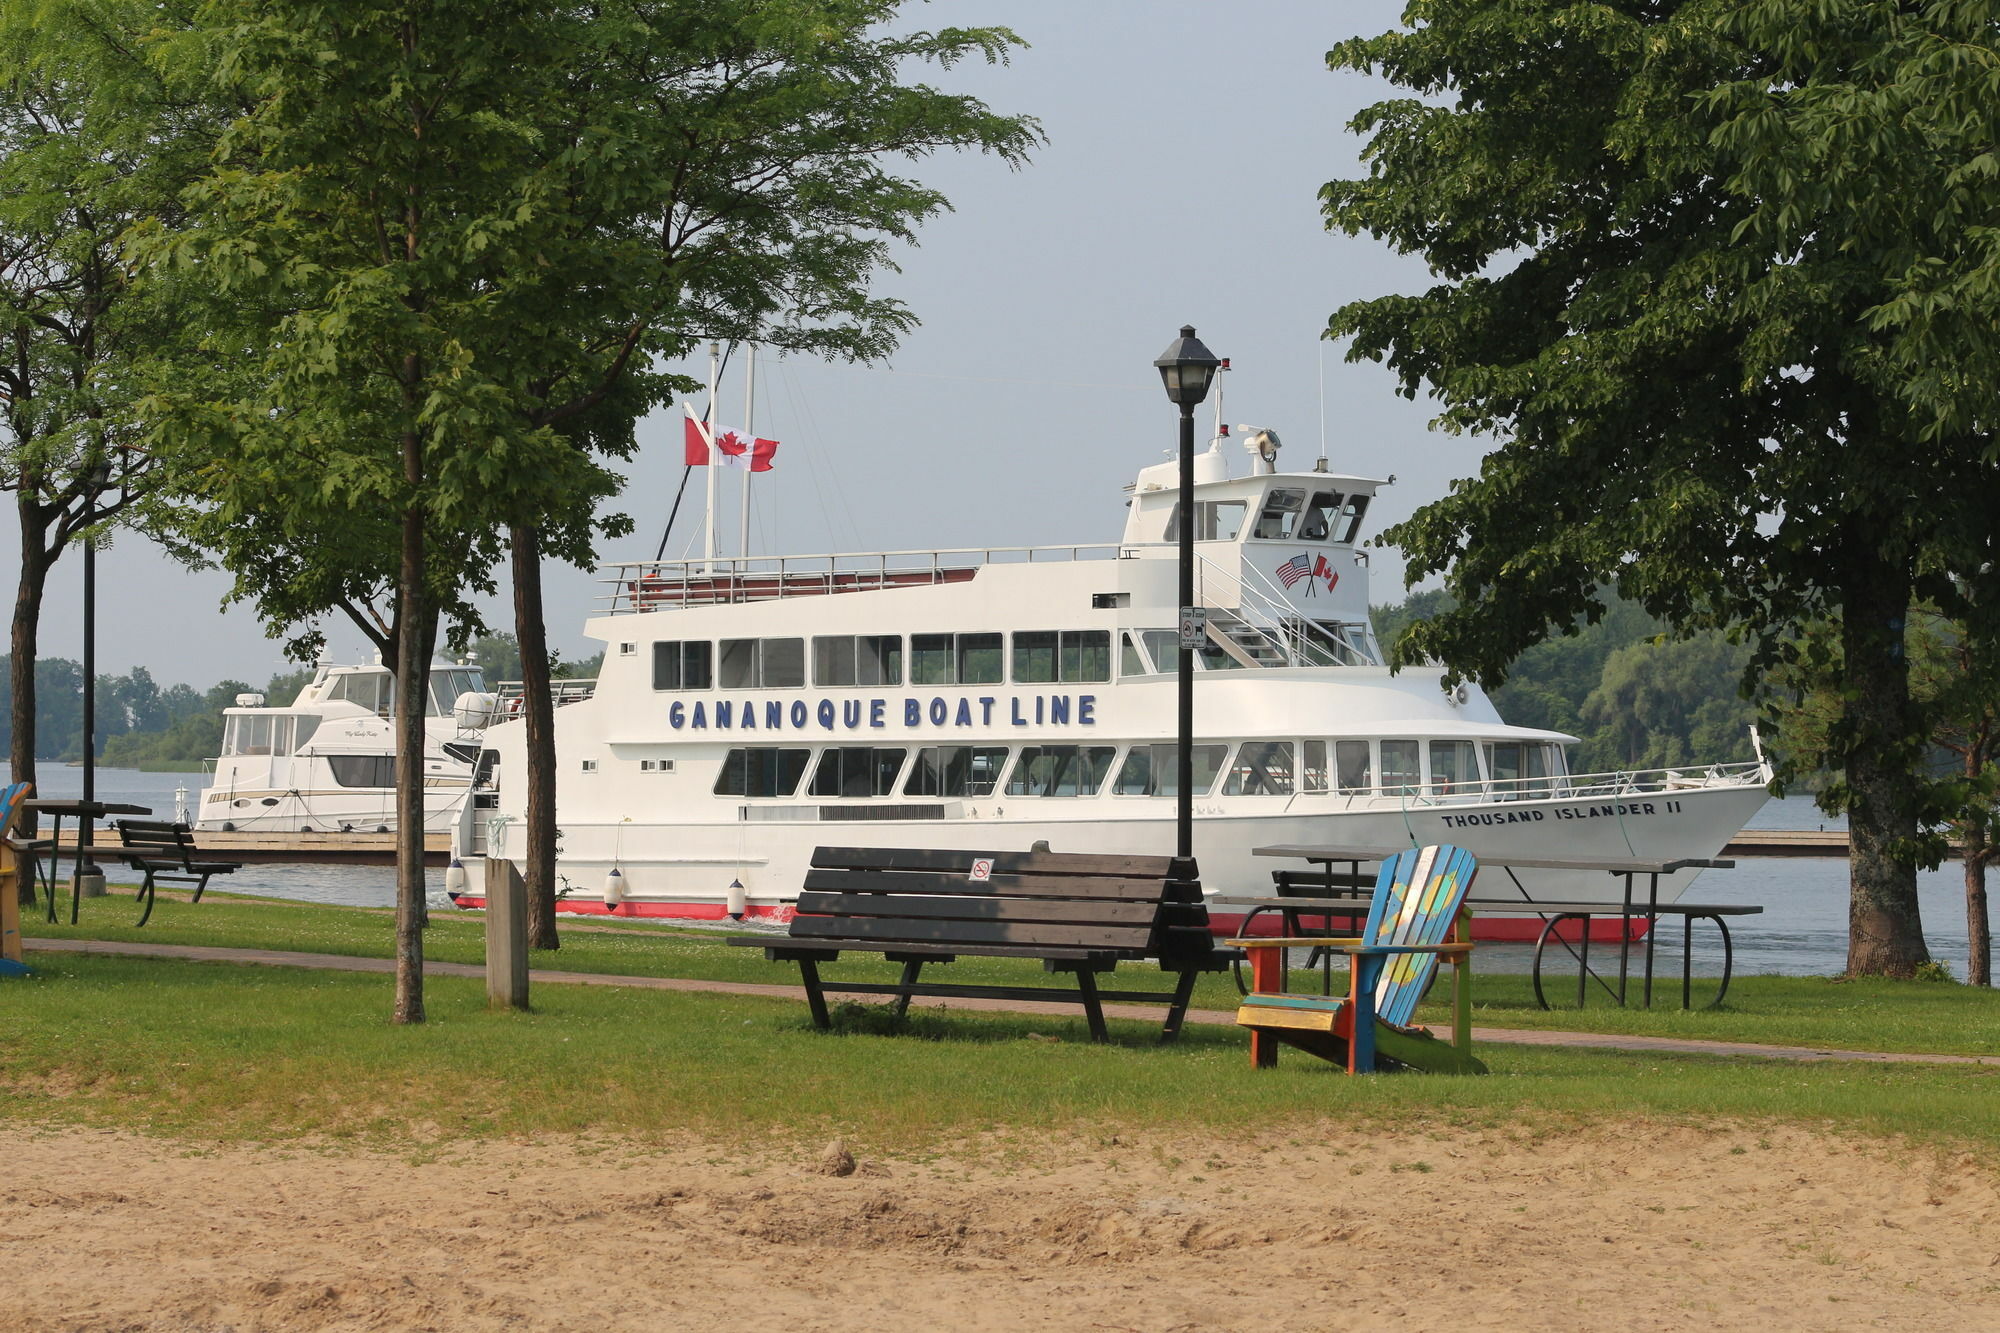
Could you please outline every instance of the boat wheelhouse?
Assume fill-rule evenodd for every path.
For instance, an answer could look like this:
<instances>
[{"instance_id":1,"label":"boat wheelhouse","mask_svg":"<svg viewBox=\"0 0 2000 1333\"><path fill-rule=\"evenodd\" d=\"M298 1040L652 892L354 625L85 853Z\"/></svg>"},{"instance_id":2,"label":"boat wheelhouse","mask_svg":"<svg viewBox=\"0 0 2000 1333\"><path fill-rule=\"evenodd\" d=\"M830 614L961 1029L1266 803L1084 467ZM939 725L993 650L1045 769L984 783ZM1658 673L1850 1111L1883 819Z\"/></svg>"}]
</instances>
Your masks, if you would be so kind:
<instances>
[{"instance_id":1,"label":"boat wheelhouse","mask_svg":"<svg viewBox=\"0 0 2000 1333\"><path fill-rule=\"evenodd\" d=\"M213 761L209 784L200 795L194 826L199 830L242 832L390 832L396 828L396 750L394 678L385 665L339 665L323 662L289 706L266 706L262 694L244 693L225 712L221 754ZM435 663L428 678L424 756L427 832L452 829L464 803L479 745L478 732L495 713L476 665ZM469 699L470 714L458 706Z\"/></svg>"},{"instance_id":2,"label":"boat wheelhouse","mask_svg":"<svg viewBox=\"0 0 2000 1333\"><path fill-rule=\"evenodd\" d=\"M1766 799L1763 763L1582 776L1566 769L1567 734L1507 725L1476 687L1444 688L1441 668L1388 670L1369 622L1366 554L1356 546L1379 480L1324 471L1278 473L1265 435L1246 475L1231 477L1221 441L1199 458L1192 516L1180 514L1173 463L1144 469L1130 488L1123 539L1103 546L1028 547L651 562L608 566L606 605L585 631L606 646L596 693L557 714L559 872L565 909L662 916L787 915L817 844L1161 853L1174 847L1177 545L1182 521L1196 524L1197 599L1207 616L1195 677L1195 854L1210 892L1252 892L1268 884L1273 863L1251 857L1253 847L1284 843L1395 845L1450 841L1478 852L1665 860L1713 856ZM522 726L503 720L486 731L474 794L458 833L460 855L519 857L524 804ZM1553 901L1616 898L1612 877L1519 871L1522 893ZM1662 900L1678 895L1696 871L1662 878Z\"/></svg>"}]
</instances>

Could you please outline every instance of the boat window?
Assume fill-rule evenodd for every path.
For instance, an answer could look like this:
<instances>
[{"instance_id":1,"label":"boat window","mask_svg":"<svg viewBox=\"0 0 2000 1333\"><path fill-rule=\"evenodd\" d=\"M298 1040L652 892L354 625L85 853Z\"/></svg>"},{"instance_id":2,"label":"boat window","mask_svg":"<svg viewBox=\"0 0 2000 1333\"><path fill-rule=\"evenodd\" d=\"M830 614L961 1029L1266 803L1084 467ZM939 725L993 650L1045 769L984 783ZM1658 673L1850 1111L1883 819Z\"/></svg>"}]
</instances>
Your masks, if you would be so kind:
<instances>
[{"instance_id":1,"label":"boat window","mask_svg":"<svg viewBox=\"0 0 2000 1333\"><path fill-rule=\"evenodd\" d=\"M316 714L301 714L294 717L293 752L301 749L312 739L322 719Z\"/></svg>"},{"instance_id":2,"label":"boat window","mask_svg":"<svg viewBox=\"0 0 2000 1333\"><path fill-rule=\"evenodd\" d=\"M1268 492L1252 535L1257 540L1287 540L1292 537L1305 499L1305 491L1291 488L1274 488Z\"/></svg>"},{"instance_id":3,"label":"boat window","mask_svg":"<svg viewBox=\"0 0 2000 1333\"><path fill-rule=\"evenodd\" d=\"M1150 670L1132 633L1128 632L1121 632L1121 653L1120 672L1121 676L1129 676L1151 674Z\"/></svg>"},{"instance_id":4,"label":"boat window","mask_svg":"<svg viewBox=\"0 0 2000 1333\"><path fill-rule=\"evenodd\" d=\"M1296 535L1302 541L1325 542L1331 538L1342 502L1342 493L1330 491L1314 491L1306 506Z\"/></svg>"},{"instance_id":5,"label":"boat window","mask_svg":"<svg viewBox=\"0 0 2000 1333\"><path fill-rule=\"evenodd\" d=\"M902 748L830 747L822 752L809 788L811 796L857 798L891 795L908 750Z\"/></svg>"},{"instance_id":6,"label":"boat window","mask_svg":"<svg viewBox=\"0 0 2000 1333\"><path fill-rule=\"evenodd\" d=\"M461 694L481 690L482 678L477 668L466 667L433 671L428 680L431 716L452 716L456 701Z\"/></svg>"},{"instance_id":7,"label":"boat window","mask_svg":"<svg viewBox=\"0 0 2000 1333\"><path fill-rule=\"evenodd\" d=\"M790 797L796 792L811 753L807 748L754 747L731 750L724 759L714 790L716 795L764 798Z\"/></svg>"},{"instance_id":8,"label":"boat window","mask_svg":"<svg viewBox=\"0 0 2000 1333\"><path fill-rule=\"evenodd\" d=\"M1523 745L1517 742L1492 742L1484 745L1486 765L1492 782L1492 792L1498 799L1518 799L1524 790Z\"/></svg>"},{"instance_id":9,"label":"boat window","mask_svg":"<svg viewBox=\"0 0 2000 1333\"><path fill-rule=\"evenodd\" d=\"M230 735L226 738L225 753L241 755L268 755L272 753L272 718L268 715L236 715L230 719Z\"/></svg>"},{"instance_id":10,"label":"boat window","mask_svg":"<svg viewBox=\"0 0 2000 1333\"><path fill-rule=\"evenodd\" d=\"M1144 645L1159 673L1172 673L1178 670L1178 633L1173 630L1142 630ZM1243 669L1244 665L1211 640L1195 651L1195 665L1197 670L1214 671Z\"/></svg>"},{"instance_id":11,"label":"boat window","mask_svg":"<svg viewBox=\"0 0 2000 1333\"><path fill-rule=\"evenodd\" d=\"M1176 796L1178 792L1178 765L1177 746L1172 743L1133 746L1120 770L1114 786L1114 794L1140 796ZM1192 795L1205 797L1212 788L1227 751L1226 744L1192 745Z\"/></svg>"},{"instance_id":12,"label":"boat window","mask_svg":"<svg viewBox=\"0 0 2000 1333\"><path fill-rule=\"evenodd\" d=\"M1013 680L1018 683L1058 683L1107 681L1110 677L1109 630L1019 631L1013 634Z\"/></svg>"},{"instance_id":13,"label":"boat window","mask_svg":"<svg viewBox=\"0 0 2000 1333\"><path fill-rule=\"evenodd\" d=\"M1542 772L1533 776L1559 777L1568 774L1565 749L1559 744L1549 744L1538 747L1542 752Z\"/></svg>"},{"instance_id":14,"label":"boat window","mask_svg":"<svg viewBox=\"0 0 2000 1333\"><path fill-rule=\"evenodd\" d=\"M1363 740L1340 740L1335 743L1336 781L1341 792L1366 792L1372 788L1370 742Z\"/></svg>"},{"instance_id":15,"label":"boat window","mask_svg":"<svg viewBox=\"0 0 2000 1333\"><path fill-rule=\"evenodd\" d=\"M1479 782L1475 744L1470 741L1455 741L1433 740L1430 744L1430 790L1437 794L1463 794L1476 790Z\"/></svg>"},{"instance_id":16,"label":"boat window","mask_svg":"<svg viewBox=\"0 0 2000 1333\"><path fill-rule=\"evenodd\" d=\"M1384 791L1395 793L1411 793L1416 791L1420 780L1420 746L1416 740L1384 740L1380 742L1381 756L1381 784Z\"/></svg>"},{"instance_id":17,"label":"boat window","mask_svg":"<svg viewBox=\"0 0 2000 1333\"><path fill-rule=\"evenodd\" d=\"M1007 747L927 747L919 749L904 788L904 795L939 797L986 797L992 794L1006 762L1008 751Z\"/></svg>"},{"instance_id":18,"label":"boat window","mask_svg":"<svg viewBox=\"0 0 2000 1333\"><path fill-rule=\"evenodd\" d=\"M1006 793L1011 796L1061 797L1093 796L1097 794L1109 773L1115 750L1113 746L1051 746L1025 748L1007 783Z\"/></svg>"},{"instance_id":19,"label":"boat window","mask_svg":"<svg viewBox=\"0 0 2000 1333\"><path fill-rule=\"evenodd\" d=\"M1340 511L1340 517L1336 525L1335 542L1342 544L1351 544L1354 540L1371 498L1364 495L1351 495Z\"/></svg>"},{"instance_id":20,"label":"boat window","mask_svg":"<svg viewBox=\"0 0 2000 1333\"><path fill-rule=\"evenodd\" d=\"M1326 767L1326 742L1318 740L1306 740L1302 745L1301 791L1309 793L1324 792L1328 789L1328 775Z\"/></svg>"},{"instance_id":21,"label":"boat window","mask_svg":"<svg viewBox=\"0 0 2000 1333\"><path fill-rule=\"evenodd\" d=\"M720 640L718 672L719 682L723 688L796 688L805 685L804 658L804 640L800 638Z\"/></svg>"},{"instance_id":22,"label":"boat window","mask_svg":"<svg viewBox=\"0 0 2000 1333\"><path fill-rule=\"evenodd\" d=\"M1003 681L1003 635L999 633L912 635L910 643L911 661L911 683L915 685L986 684Z\"/></svg>"},{"instance_id":23,"label":"boat window","mask_svg":"<svg viewBox=\"0 0 2000 1333\"><path fill-rule=\"evenodd\" d=\"M712 644L708 641L656 641L653 645L653 689L663 691L707 689L712 685L711 657Z\"/></svg>"},{"instance_id":24,"label":"boat window","mask_svg":"<svg viewBox=\"0 0 2000 1333\"><path fill-rule=\"evenodd\" d=\"M497 750L485 749L479 753L472 779L472 787L482 789L492 785L495 773L500 763L500 754Z\"/></svg>"},{"instance_id":25,"label":"boat window","mask_svg":"<svg viewBox=\"0 0 2000 1333\"><path fill-rule=\"evenodd\" d=\"M896 686L902 683L902 640L900 636L848 636L817 636L813 640L813 677L816 686Z\"/></svg>"},{"instance_id":26,"label":"boat window","mask_svg":"<svg viewBox=\"0 0 2000 1333\"><path fill-rule=\"evenodd\" d=\"M1248 504L1241 500L1197 502L1195 508L1197 519L1195 537L1197 541L1218 540L1234 540L1241 531ZM1164 540L1171 542L1179 540L1180 510L1177 503L1169 518Z\"/></svg>"},{"instance_id":27,"label":"boat window","mask_svg":"<svg viewBox=\"0 0 2000 1333\"><path fill-rule=\"evenodd\" d=\"M392 788L395 784L395 760L393 756L379 755L333 755L327 757L334 780L340 786L352 788Z\"/></svg>"},{"instance_id":28,"label":"boat window","mask_svg":"<svg viewBox=\"0 0 2000 1333\"><path fill-rule=\"evenodd\" d=\"M337 677L328 698L354 703L381 716L390 716L392 709L391 677L385 672L359 672Z\"/></svg>"},{"instance_id":29,"label":"boat window","mask_svg":"<svg viewBox=\"0 0 2000 1333\"><path fill-rule=\"evenodd\" d=\"M1223 789L1223 795L1256 795L1289 796L1294 791L1292 742L1287 741L1270 742L1245 742L1239 748Z\"/></svg>"}]
</instances>

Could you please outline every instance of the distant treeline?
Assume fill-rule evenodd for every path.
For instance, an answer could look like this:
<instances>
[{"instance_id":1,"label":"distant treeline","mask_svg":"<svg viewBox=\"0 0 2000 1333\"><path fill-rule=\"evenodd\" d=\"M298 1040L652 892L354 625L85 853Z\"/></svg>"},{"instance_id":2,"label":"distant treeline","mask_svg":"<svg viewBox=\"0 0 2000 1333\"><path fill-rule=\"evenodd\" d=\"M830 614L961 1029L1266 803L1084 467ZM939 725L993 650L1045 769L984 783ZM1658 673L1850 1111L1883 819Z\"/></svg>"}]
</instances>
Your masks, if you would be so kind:
<instances>
[{"instance_id":1,"label":"distant treeline","mask_svg":"<svg viewBox=\"0 0 2000 1333\"><path fill-rule=\"evenodd\" d=\"M97 675L94 725L98 761L106 766L163 769L192 769L220 752L223 708L233 706L238 694L260 691L270 705L290 704L315 673L309 666L275 674L261 688L240 680L226 679L201 692L183 683L161 688L146 667L135 667L129 675ZM77 661L44 657L36 662L37 759L74 763L82 758L82 669ZM486 635L475 642L466 656L482 668L488 683L520 678L520 655L513 635ZM11 738L11 690L7 656L0 655L0 748ZM601 657L552 664L557 677L592 676L601 662Z\"/></svg>"},{"instance_id":2,"label":"distant treeline","mask_svg":"<svg viewBox=\"0 0 2000 1333\"><path fill-rule=\"evenodd\" d=\"M1636 604L1613 597L1598 624L1579 626L1577 634L1550 638L1517 658L1506 684L1491 695L1507 722L1570 733L1583 741L1571 755L1571 771L1602 772L1754 759L1749 730L1757 715L1754 706L1738 694L1749 651L1712 631L1684 639L1665 638L1666 628ZM1443 591L1417 592L1401 605L1372 607L1376 632L1386 651L1407 623L1432 616L1449 604Z\"/></svg>"}]
</instances>

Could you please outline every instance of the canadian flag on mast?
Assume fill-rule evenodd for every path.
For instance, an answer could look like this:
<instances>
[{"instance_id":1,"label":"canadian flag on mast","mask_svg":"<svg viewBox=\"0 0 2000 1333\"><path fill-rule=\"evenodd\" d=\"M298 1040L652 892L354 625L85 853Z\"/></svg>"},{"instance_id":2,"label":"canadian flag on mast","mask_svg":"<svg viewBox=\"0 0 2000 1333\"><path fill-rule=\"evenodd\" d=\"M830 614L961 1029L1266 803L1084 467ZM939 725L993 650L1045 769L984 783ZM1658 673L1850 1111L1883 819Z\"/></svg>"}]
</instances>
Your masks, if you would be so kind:
<instances>
[{"instance_id":1,"label":"canadian flag on mast","mask_svg":"<svg viewBox=\"0 0 2000 1333\"><path fill-rule=\"evenodd\" d=\"M695 416L692 406L685 404L684 450L686 466L707 466L713 463L718 466L748 469L754 473L773 470L773 459L780 442L775 440L752 437L745 432L720 426L710 427ZM714 433L712 450L709 434L711 428Z\"/></svg>"}]
</instances>

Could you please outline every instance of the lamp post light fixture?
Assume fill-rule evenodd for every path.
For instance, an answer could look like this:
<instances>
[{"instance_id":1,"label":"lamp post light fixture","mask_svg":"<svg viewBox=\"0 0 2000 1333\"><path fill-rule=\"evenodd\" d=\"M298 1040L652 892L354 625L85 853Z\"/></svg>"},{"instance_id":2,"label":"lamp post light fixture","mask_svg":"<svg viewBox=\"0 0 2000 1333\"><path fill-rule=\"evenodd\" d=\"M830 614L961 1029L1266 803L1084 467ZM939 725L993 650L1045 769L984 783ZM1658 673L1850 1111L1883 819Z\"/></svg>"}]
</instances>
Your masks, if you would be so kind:
<instances>
[{"instance_id":1,"label":"lamp post light fixture","mask_svg":"<svg viewBox=\"0 0 2000 1333\"><path fill-rule=\"evenodd\" d=\"M1196 524L1194 498L1194 408L1205 399L1220 362L1196 337L1194 326L1188 325L1156 362L1169 400L1180 408L1179 446L1180 476L1178 514L1179 615L1177 759L1177 857L1192 858L1192 809L1193 655L1206 633L1194 593L1194 545Z\"/></svg>"}]
</instances>

